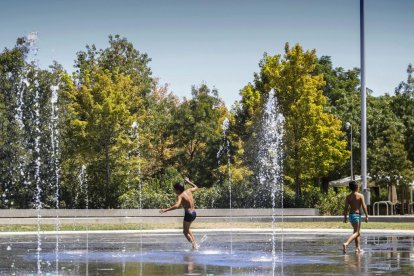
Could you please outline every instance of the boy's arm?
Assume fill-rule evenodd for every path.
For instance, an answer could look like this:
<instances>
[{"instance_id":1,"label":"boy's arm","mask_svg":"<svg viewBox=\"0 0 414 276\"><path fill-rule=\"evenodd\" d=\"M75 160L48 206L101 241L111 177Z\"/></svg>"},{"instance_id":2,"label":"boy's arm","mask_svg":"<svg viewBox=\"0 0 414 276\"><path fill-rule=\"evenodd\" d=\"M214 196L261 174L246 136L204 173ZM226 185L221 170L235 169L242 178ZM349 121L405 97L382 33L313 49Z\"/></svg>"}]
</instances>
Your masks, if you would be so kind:
<instances>
[{"instance_id":1,"label":"boy's arm","mask_svg":"<svg viewBox=\"0 0 414 276\"><path fill-rule=\"evenodd\" d=\"M198 188L198 186L191 181L190 181L188 177L186 177L183 179L193 187L189 189L192 191L190 192L195 192Z\"/></svg>"},{"instance_id":2,"label":"boy's arm","mask_svg":"<svg viewBox=\"0 0 414 276\"><path fill-rule=\"evenodd\" d=\"M344 218L343 222L346 223L347 221L347 216L349 205L348 201L348 197L346 197L345 202L344 213L343 211Z\"/></svg>"},{"instance_id":3,"label":"boy's arm","mask_svg":"<svg viewBox=\"0 0 414 276\"><path fill-rule=\"evenodd\" d=\"M176 203L172 206L166 209L161 209L160 212L161 214L166 212L169 211L176 209L178 209L180 207L181 201L181 197L179 196Z\"/></svg>"},{"instance_id":4,"label":"boy's arm","mask_svg":"<svg viewBox=\"0 0 414 276\"><path fill-rule=\"evenodd\" d=\"M361 199L363 210L365 214L365 222L369 223L368 222L368 214L367 207L365 203L364 196L362 196Z\"/></svg>"}]
</instances>

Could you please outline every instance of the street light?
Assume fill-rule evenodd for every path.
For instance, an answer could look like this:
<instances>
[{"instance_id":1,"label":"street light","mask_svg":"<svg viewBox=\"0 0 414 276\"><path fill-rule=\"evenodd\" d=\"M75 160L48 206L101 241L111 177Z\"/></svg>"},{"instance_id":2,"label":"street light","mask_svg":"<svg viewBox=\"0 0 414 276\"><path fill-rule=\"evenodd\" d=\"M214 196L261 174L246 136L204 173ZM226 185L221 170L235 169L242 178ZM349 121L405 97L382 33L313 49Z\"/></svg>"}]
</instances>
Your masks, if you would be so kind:
<instances>
[{"instance_id":1,"label":"street light","mask_svg":"<svg viewBox=\"0 0 414 276\"><path fill-rule=\"evenodd\" d=\"M350 153L351 151L350 165L351 179L354 180L355 180L353 170L353 148L352 143L353 137L352 124L350 122L346 122L345 127L347 128L345 129L350 129Z\"/></svg>"},{"instance_id":2,"label":"street light","mask_svg":"<svg viewBox=\"0 0 414 276\"><path fill-rule=\"evenodd\" d=\"M365 34L364 11L365 7L364 0L360 0L360 47L361 69L361 172L362 190L365 200L366 205L370 205L370 192L367 186L367 129L366 106L367 106L366 99L365 71Z\"/></svg>"}]
</instances>

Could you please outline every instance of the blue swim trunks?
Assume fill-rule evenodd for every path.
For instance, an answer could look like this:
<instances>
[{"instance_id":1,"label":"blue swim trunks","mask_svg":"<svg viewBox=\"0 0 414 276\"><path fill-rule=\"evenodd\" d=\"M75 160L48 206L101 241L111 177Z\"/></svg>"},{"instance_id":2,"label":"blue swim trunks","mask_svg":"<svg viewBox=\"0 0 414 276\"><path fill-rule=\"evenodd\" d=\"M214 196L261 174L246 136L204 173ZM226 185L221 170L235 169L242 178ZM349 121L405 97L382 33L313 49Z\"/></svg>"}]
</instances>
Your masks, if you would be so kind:
<instances>
[{"instance_id":1,"label":"blue swim trunks","mask_svg":"<svg viewBox=\"0 0 414 276\"><path fill-rule=\"evenodd\" d=\"M362 220L362 216L360 214L356 213L352 213L350 214L349 215L349 222L352 224L360 223Z\"/></svg>"}]
</instances>

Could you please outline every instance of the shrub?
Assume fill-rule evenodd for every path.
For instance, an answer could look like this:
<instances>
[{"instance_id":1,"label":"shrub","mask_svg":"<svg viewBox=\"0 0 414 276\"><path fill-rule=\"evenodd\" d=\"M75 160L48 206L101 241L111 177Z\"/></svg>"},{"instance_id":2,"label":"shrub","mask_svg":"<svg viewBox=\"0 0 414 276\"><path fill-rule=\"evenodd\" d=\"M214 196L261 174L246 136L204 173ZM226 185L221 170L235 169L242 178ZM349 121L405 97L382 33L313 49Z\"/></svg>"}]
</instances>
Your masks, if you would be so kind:
<instances>
[{"instance_id":1,"label":"shrub","mask_svg":"<svg viewBox=\"0 0 414 276\"><path fill-rule=\"evenodd\" d=\"M156 178L152 178L142 182L141 201L142 199L142 208L146 209L155 208L155 209L168 207L175 203L176 197L173 188L173 184L177 181L183 181L180 175L177 170L172 167L167 167L162 174L161 174ZM138 188L136 188L128 191L119 197L119 201L122 208L139 208L140 204L139 205L140 195Z\"/></svg>"},{"instance_id":2,"label":"shrub","mask_svg":"<svg viewBox=\"0 0 414 276\"><path fill-rule=\"evenodd\" d=\"M321 215L343 215L344 205L345 199L347 195L346 188L340 188L337 193L332 189L329 189L327 194L323 194L321 195L319 203L317 203L315 207L319 209Z\"/></svg>"}]
</instances>

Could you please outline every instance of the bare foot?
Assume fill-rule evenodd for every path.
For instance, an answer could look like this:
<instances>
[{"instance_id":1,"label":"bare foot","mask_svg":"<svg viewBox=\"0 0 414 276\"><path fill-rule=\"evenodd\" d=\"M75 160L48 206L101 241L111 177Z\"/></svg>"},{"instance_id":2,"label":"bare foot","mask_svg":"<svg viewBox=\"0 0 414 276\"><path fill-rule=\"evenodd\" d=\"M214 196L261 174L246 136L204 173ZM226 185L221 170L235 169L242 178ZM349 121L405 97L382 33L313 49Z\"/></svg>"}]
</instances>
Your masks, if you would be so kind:
<instances>
[{"instance_id":1,"label":"bare foot","mask_svg":"<svg viewBox=\"0 0 414 276\"><path fill-rule=\"evenodd\" d=\"M361 253L361 249L360 248L356 248L356 253Z\"/></svg>"},{"instance_id":2,"label":"bare foot","mask_svg":"<svg viewBox=\"0 0 414 276\"><path fill-rule=\"evenodd\" d=\"M345 255L347 247L346 243L345 242L343 245L343 252Z\"/></svg>"}]
</instances>

